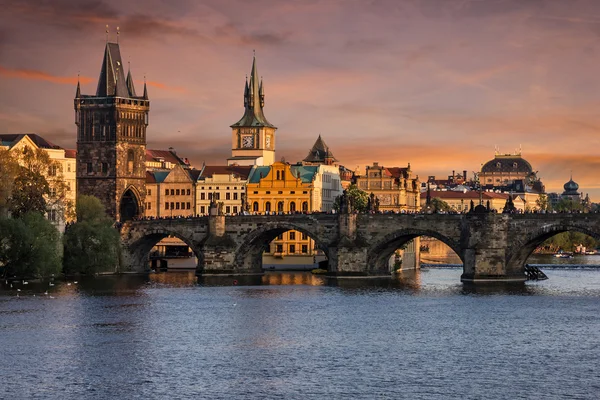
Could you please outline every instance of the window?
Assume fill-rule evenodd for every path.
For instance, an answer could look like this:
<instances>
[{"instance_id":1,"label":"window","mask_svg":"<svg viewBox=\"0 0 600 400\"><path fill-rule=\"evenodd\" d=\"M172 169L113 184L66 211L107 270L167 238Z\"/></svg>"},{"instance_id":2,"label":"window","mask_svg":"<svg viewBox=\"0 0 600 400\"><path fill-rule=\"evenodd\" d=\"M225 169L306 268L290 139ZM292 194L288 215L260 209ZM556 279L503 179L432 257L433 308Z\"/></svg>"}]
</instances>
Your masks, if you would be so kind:
<instances>
[{"instance_id":1,"label":"window","mask_svg":"<svg viewBox=\"0 0 600 400\"><path fill-rule=\"evenodd\" d=\"M200 199L203 200L207 199L206 198L205 193L201 193L200 195Z\"/></svg>"},{"instance_id":2,"label":"window","mask_svg":"<svg viewBox=\"0 0 600 400\"><path fill-rule=\"evenodd\" d=\"M133 150L129 150L127 154L127 171L129 174L133 174L134 172L134 158L135 156Z\"/></svg>"},{"instance_id":3,"label":"window","mask_svg":"<svg viewBox=\"0 0 600 400\"><path fill-rule=\"evenodd\" d=\"M71 172L71 164L69 163L68 162L67 167L68 172Z\"/></svg>"},{"instance_id":4,"label":"window","mask_svg":"<svg viewBox=\"0 0 600 400\"><path fill-rule=\"evenodd\" d=\"M293 232L289 232L289 240L295 240L296 238L295 232L291 231Z\"/></svg>"},{"instance_id":5,"label":"window","mask_svg":"<svg viewBox=\"0 0 600 400\"><path fill-rule=\"evenodd\" d=\"M181 202L181 209L184 210L186 209L186 204L185 202Z\"/></svg>"},{"instance_id":6,"label":"window","mask_svg":"<svg viewBox=\"0 0 600 400\"><path fill-rule=\"evenodd\" d=\"M151 204L152 203L148 202L146 208L147 210L151 210Z\"/></svg>"},{"instance_id":7,"label":"window","mask_svg":"<svg viewBox=\"0 0 600 400\"><path fill-rule=\"evenodd\" d=\"M231 208L230 206L226 206L226 213L229 214L231 213Z\"/></svg>"},{"instance_id":8,"label":"window","mask_svg":"<svg viewBox=\"0 0 600 400\"><path fill-rule=\"evenodd\" d=\"M270 202L266 202L265 205L265 210L266 212L270 212L271 210L271 204Z\"/></svg>"},{"instance_id":9,"label":"window","mask_svg":"<svg viewBox=\"0 0 600 400\"><path fill-rule=\"evenodd\" d=\"M173 197L175 195L175 191L176 190L172 189L171 188L170 193Z\"/></svg>"},{"instance_id":10,"label":"window","mask_svg":"<svg viewBox=\"0 0 600 400\"><path fill-rule=\"evenodd\" d=\"M294 254L295 252L295 245L291 244L293 245L289 245L289 252L290 254Z\"/></svg>"},{"instance_id":11,"label":"window","mask_svg":"<svg viewBox=\"0 0 600 400\"><path fill-rule=\"evenodd\" d=\"M177 210L181 209L180 208L180 204L181 203L177 202L175 204Z\"/></svg>"},{"instance_id":12,"label":"window","mask_svg":"<svg viewBox=\"0 0 600 400\"><path fill-rule=\"evenodd\" d=\"M48 170L48 175L51 176L56 176L57 172L57 168L56 165L51 165Z\"/></svg>"},{"instance_id":13,"label":"window","mask_svg":"<svg viewBox=\"0 0 600 400\"><path fill-rule=\"evenodd\" d=\"M215 200L220 200L220 193L218 192L216 193L215 194Z\"/></svg>"},{"instance_id":14,"label":"window","mask_svg":"<svg viewBox=\"0 0 600 400\"><path fill-rule=\"evenodd\" d=\"M200 208L201 214L205 214L205 206L201 206Z\"/></svg>"},{"instance_id":15,"label":"window","mask_svg":"<svg viewBox=\"0 0 600 400\"><path fill-rule=\"evenodd\" d=\"M238 208L239 207L235 206L233 208L233 213L236 214L238 213Z\"/></svg>"},{"instance_id":16,"label":"window","mask_svg":"<svg viewBox=\"0 0 600 400\"><path fill-rule=\"evenodd\" d=\"M277 240L283 240L283 234L281 234L277 236Z\"/></svg>"},{"instance_id":17,"label":"window","mask_svg":"<svg viewBox=\"0 0 600 400\"><path fill-rule=\"evenodd\" d=\"M189 196L191 194L191 190L189 189L187 189L187 195Z\"/></svg>"},{"instance_id":18,"label":"window","mask_svg":"<svg viewBox=\"0 0 600 400\"><path fill-rule=\"evenodd\" d=\"M169 190L167 189L165 189L165 195L169 195Z\"/></svg>"},{"instance_id":19,"label":"window","mask_svg":"<svg viewBox=\"0 0 600 400\"><path fill-rule=\"evenodd\" d=\"M271 192L270 191L266 191L266 194L271 194Z\"/></svg>"},{"instance_id":20,"label":"window","mask_svg":"<svg viewBox=\"0 0 600 400\"><path fill-rule=\"evenodd\" d=\"M175 192L178 197L180 194L180 190L178 189L177 188Z\"/></svg>"},{"instance_id":21,"label":"window","mask_svg":"<svg viewBox=\"0 0 600 400\"><path fill-rule=\"evenodd\" d=\"M295 194L295 191L290 191L290 194Z\"/></svg>"},{"instance_id":22,"label":"window","mask_svg":"<svg viewBox=\"0 0 600 400\"><path fill-rule=\"evenodd\" d=\"M186 204L186 209L189 210L191 209L191 204L192 203L188 202Z\"/></svg>"},{"instance_id":23,"label":"window","mask_svg":"<svg viewBox=\"0 0 600 400\"><path fill-rule=\"evenodd\" d=\"M283 191L278 191L278 194L283 194Z\"/></svg>"},{"instance_id":24,"label":"window","mask_svg":"<svg viewBox=\"0 0 600 400\"><path fill-rule=\"evenodd\" d=\"M208 200L212 200L213 196L213 193L208 193Z\"/></svg>"},{"instance_id":25,"label":"window","mask_svg":"<svg viewBox=\"0 0 600 400\"><path fill-rule=\"evenodd\" d=\"M258 191L254 191L253 194L258 194Z\"/></svg>"},{"instance_id":26,"label":"window","mask_svg":"<svg viewBox=\"0 0 600 400\"><path fill-rule=\"evenodd\" d=\"M103 174L107 174L108 172L108 163L104 162L102 164L102 172Z\"/></svg>"},{"instance_id":27,"label":"window","mask_svg":"<svg viewBox=\"0 0 600 400\"><path fill-rule=\"evenodd\" d=\"M148 189L147 191L147 195L149 195L149 197L152 193L151 189Z\"/></svg>"},{"instance_id":28,"label":"window","mask_svg":"<svg viewBox=\"0 0 600 400\"><path fill-rule=\"evenodd\" d=\"M276 247L276 253L283 253L283 245L279 244L277 244Z\"/></svg>"},{"instance_id":29,"label":"window","mask_svg":"<svg viewBox=\"0 0 600 400\"><path fill-rule=\"evenodd\" d=\"M254 212L258 212L259 207L258 202L254 202L253 205L253 210Z\"/></svg>"},{"instance_id":30,"label":"window","mask_svg":"<svg viewBox=\"0 0 600 400\"><path fill-rule=\"evenodd\" d=\"M290 212L294 212L296 211L296 207L295 202L290 202L289 207Z\"/></svg>"},{"instance_id":31,"label":"window","mask_svg":"<svg viewBox=\"0 0 600 400\"><path fill-rule=\"evenodd\" d=\"M281 202L278 202L277 207L277 211L279 212L283 212L284 208L284 204L283 201L279 201Z\"/></svg>"},{"instance_id":32,"label":"window","mask_svg":"<svg viewBox=\"0 0 600 400\"><path fill-rule=\"evenodd\" d=\"M230 196L231 197L229 192L227 192L226 195L226 200L230 200Z\"/></svg>"},{"instance_id":33,"label":"window","mask_svg":"<svg viewBox=\"0 0 600 400\"><path fill-rule=\"evenodd\" d=\"M170 208L171 210L175 209L175 203L173 202L170 203Z\"/></svg>"},{"instance_id":34,"label":"window","mask_svg":"<svg viewBox=\"0 0 600 400\"><path fill-rule=\"evenodd\" d=\"M306 245L302 245L301 249L304 254L308 253L308 246Z\"/></svg>"},{"instance_id":35,"label":"window","mask_svg":"<svg viewBox=\"0 0 600 400\"><path fill-rule=\"evenodd\" d=\"M304 201L302 204L302 211L304 212L308 212L308 202Z\"/></svg>"},{"instance_id":36,"label":"window","mask_svg":"<svg viewBox=\"0 0 600 400\"><path fill-rule=\"evenodd\" d=\"M233 193L233 200L238 200L238 193L236 192L237 193Z\"/></svg>"},{"instance_id":37,"label":"window","mask_svg":"<svg viewBox=\"0 0 600 400\"><path fill-rule=\"evenodd\" d=\"M87 163L87 172L88 174L92 174L93 172L93 168L92 163Z\"/></svg>"},{"instance_id":38,"label":"window","mask_svg":"<svg viewBox=\"0 0 600 400\"><path fill-rule=\"evenodd\" d=\"M167 202L165 202L165 209L168 210L169 210L169 203Z\"/></svg>"},{"instance_id":39,"label":"window","mask_svg":"<svg viewBox=\"0 0 600 400\"><path fill-rule=\"evenodd\" d=\"M308 194L308 191L303 191L303 194Z\"/></svg>"}]
</instances>

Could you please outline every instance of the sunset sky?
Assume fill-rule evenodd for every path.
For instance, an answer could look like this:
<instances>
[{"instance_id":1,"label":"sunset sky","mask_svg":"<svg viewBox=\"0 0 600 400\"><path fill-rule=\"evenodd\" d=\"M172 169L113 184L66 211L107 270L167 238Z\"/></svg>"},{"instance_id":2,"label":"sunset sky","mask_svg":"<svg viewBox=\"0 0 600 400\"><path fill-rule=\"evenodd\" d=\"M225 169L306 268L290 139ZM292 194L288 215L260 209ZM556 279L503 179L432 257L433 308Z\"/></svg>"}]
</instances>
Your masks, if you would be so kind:
<instances>
[{"instance_id":1,"label":"sunset sky","mask_svg":"<svg viewBox=\"0 0 600 400\"><path fill-rule=\"evenodd\" d=\"M35 132L66 148L76 148L73 101L79 72L83 94L95 94L106 39L105 25L109 24L111 40L116 40L116 26L121 27L119 40L124 61L129 61L139 94L146 74L151 105L147 147L158 149L172 147L195 164L224 164L231 153L231 125L243 115L243 87L256 49L258 71L265 81L265 115L277 128L277 157L293 162L303 159L320 133L342 164L354 170L376 161L385 166L410 166L423 180L429 175L446 176L453 170L475 172L494 155L495 145L505 154L522 146L523 154L544 181L548 191L560 191L570 175L595 202L600 200L600 0L223 0L129 1L95 0L0 0L0 133Z\"/></svg>"}]
</instances>

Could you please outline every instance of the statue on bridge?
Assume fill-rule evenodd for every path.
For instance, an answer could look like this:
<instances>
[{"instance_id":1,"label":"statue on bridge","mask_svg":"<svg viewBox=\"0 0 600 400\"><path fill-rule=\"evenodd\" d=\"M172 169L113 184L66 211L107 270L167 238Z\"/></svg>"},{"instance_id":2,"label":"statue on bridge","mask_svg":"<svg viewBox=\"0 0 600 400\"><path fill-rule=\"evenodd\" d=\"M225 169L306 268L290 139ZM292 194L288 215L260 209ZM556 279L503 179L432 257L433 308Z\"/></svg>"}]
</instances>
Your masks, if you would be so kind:
<instances>
[{"instance_id":1,"label":"statue on bridge","mask_svg":"<svg viewBox=\"0 0 600 400\"><path fill-rule=\"evenodd\" d=\"M249 205L246 198L246 194L242 192L241 197L241 211L242 213L247 212L249 212Z\"/></svg>"}]
</instances>

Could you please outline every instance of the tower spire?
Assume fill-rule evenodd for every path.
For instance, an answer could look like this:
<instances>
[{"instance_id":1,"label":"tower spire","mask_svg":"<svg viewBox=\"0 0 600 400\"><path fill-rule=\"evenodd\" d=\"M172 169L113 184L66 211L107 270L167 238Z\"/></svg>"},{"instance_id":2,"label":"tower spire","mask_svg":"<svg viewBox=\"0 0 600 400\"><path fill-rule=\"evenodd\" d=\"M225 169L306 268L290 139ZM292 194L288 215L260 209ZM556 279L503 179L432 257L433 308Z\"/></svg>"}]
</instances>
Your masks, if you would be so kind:
<instances>
[{"instance_id":1,"label":"tower spire","mask_svg":"<svg viewBox=\"0 0 600 400\"><path fill-rule=\"evenodd\" d=\"M148 100L148 94L147 89L146 78L144 75L144 86L143 95L143 99Z\"/></svg>"},{"instance_id":2,"label":"tower spire","mask_svg":"<svg viewBox=\"0 0 600 400\"><path fill-rule=\"evenodd\" d=\"M75 98L79 98L81 97L80 80L80 76L78 72L78 79L76 91L76 95Z\"/></svg>"},{"instance_id":3,"label":"tower spire","mask_svg":"<svg viewBox=\"0 0 600 400\"><path fill-rule=\"evenodd\" d=\"M128 72L126 80L126 84L128 91L130 97L136 97L136 91L135 93L134 83L131 72L130 62L128 62Z\"/></svg>"}]
</instances>

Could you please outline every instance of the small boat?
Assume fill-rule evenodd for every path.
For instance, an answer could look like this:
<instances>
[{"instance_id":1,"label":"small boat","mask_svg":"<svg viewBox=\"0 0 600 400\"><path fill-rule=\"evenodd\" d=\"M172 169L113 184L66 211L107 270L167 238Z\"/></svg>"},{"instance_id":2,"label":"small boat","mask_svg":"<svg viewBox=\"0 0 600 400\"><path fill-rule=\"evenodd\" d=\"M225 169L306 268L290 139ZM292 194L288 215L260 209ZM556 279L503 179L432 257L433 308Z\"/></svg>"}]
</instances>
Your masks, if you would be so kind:
<instances>
[{"instance_id":1,"label":"small boat","mask_svg":"<svg viewBox=\"0 0 600 400\"><path fill-rule=\"evenodd\" d=\"M570 259L568 258L573 258L573 255L569 253L564 253L565 252L561 253L557 253L553 255L557 258L565 258Z\"/></svg>"}]
</instances>

